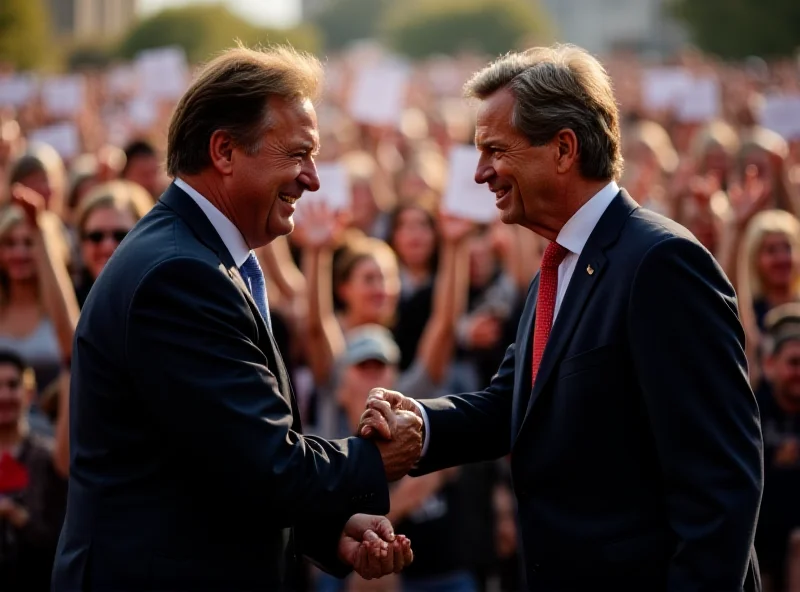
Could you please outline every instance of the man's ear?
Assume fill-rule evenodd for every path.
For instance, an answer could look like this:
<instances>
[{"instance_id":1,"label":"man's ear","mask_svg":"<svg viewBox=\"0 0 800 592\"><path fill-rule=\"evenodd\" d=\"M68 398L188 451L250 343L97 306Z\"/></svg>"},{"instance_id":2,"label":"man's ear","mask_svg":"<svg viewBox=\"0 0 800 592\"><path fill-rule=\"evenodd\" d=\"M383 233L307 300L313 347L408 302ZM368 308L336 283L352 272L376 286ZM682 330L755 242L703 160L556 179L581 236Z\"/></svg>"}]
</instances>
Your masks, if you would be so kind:
<instances>
[{"instance_id":1,"label":"man's ear","mask_svg":"<svg viewBox=\"0 0 800 592\"><path fill-rule=\"evenodd\" d=\"M554 142L557 150L557 169L560 174L568 173L577 163L579 156L579 145L577 137L575 133L572 129L566 128L559 131L554 138Z\"/></svg>"},{"instance_id":2,"label":"man's ear","mask_svg":"<svg viewBox=\"0 0 800 592\"><path fill-rule=\"evenodd\" d=\"M230 175L232 171L232 163L234 144L233 140L229 132L224 130L215 130L212 134L209 143L209 154L212 164L217 171L224 175Z\"/></svg>"}]
</instances>

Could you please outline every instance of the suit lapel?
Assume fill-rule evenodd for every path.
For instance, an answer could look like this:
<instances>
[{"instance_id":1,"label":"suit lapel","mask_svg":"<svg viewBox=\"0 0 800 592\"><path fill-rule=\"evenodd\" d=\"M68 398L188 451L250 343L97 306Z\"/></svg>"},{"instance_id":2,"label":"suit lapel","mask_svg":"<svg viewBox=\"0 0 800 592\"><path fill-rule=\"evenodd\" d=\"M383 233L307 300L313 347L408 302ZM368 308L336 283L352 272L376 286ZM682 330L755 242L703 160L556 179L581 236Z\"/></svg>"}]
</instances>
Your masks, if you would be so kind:
<instances>
[{"instance_id":1,"label":"suit lapel","mask_svg":"<svg viewBox=\"0 0 800 592\"><path fill-rule=\"evenodd\" d=\"M267 339L259 338L257 344L267 358L269 367L276 376L281 394L289 403L292 409L294 431L301 431L300 418L291 382L276 343L263 318L229 251L206 215L190 196L173 183L160 198L161 203L176 212L192 230L200 241L213 250L221 260L220 269L229 276L245 297L258 325L259 336L265 335Z\"/></svg>"},{"instance_id":2,"label":"suit lapel","mask_svg":"<svg viewBox=\"0 0 800 592\"><path fill-rule=\"evenodd\" d=\"M548 340L539 369L535 386L530 390L531 368L527 372L528 382L519 385L520 393L530 393L525 412L519 425L519 431L512 431L514 439L521 431L535 404L547 387L568 343L569 343L582 316L583 311L596 286L600 281L609 263L604 252L609 246L615 242L626 220L639 205L622 189L608 207L592 232L577 262ZM523 363L527 360L532 360L532 343L535 315L535 302L538 297L538 285L537 285L525 343ZM519 376L527 376L523 371Z\"/></svg>"},{"instance_id":3,"label":"suit lapel","mask_svg":"<svg viewBox=\"0 0 800 592\"><path fill-rule=\"evenodd\" d=\"M531 285L528 298L521 317L516 341L518 349L515 358L515 381L512 405L512 421L511 425L512 447L515 440L525 414L531 393L530 388L532 372L532 349L535 312L538 299L539 274L537 273Z\"/></svg>"}]
</instances>

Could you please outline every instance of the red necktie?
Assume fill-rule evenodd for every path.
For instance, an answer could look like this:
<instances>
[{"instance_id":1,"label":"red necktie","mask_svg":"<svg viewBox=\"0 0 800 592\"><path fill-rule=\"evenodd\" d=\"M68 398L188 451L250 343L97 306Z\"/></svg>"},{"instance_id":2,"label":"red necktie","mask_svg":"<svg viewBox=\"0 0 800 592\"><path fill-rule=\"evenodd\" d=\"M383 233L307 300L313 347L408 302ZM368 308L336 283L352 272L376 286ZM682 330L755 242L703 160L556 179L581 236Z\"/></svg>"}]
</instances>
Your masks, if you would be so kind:
<instances>
[{"instance_id":1,"label":"red necktie","mask_svg":"<svg viewBox=\"0 0 800 592\"><path fill-rule=\"evenodd\" d=\"M535 380L550 333L553 322L557 295L558 279L558 267L569 252L567 249L555 242L551 242L546 249L541 262L538 295L536 309L533 348L532 384L535 384Z\"/></svg>"}]
</instances>

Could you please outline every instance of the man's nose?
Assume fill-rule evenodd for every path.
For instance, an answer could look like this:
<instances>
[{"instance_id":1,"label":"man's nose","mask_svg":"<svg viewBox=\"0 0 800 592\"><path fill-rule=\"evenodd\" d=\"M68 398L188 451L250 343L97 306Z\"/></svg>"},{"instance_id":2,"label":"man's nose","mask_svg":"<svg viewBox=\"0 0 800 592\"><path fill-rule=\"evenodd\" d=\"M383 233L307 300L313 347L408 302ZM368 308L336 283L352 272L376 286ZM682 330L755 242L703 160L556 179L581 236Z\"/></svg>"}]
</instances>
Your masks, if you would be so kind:
<instances>
[{"instance_id":1,"label":"man's nose","mask_svg":"<svg viewBox=\"0 0 800 592\"><path fill-rule=\"evenodd\" d=\"M309 191L314 192L320 189L320 181L316 167L312 160L304 166L298 179Z\"/></svg>"},{"instance_id":2,"label":"man's nose","mask_svg":"<svg viewBox=\"0 0 800 592\"><path fill-rule=\"evenodd\" d=\"M483 157L481 157L477 166L474 178L476 183L481 184L488 182L496 173L491 165L489 165L483 162Z\"/></svg>"}]
</instances>

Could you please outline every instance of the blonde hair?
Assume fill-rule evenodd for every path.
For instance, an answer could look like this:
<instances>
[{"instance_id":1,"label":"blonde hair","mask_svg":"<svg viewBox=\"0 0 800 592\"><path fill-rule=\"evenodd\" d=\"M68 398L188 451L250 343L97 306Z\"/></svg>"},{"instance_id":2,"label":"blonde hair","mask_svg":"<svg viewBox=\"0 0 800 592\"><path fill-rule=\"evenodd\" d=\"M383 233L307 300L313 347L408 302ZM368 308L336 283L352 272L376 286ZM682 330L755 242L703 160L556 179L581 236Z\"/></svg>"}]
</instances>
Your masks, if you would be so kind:
<instances>
[{"instance_id":1,"label":"blonde hair","mask_svg":"<svg viewBox=\"0 0 800 592\"><path fill-rule=\"evenodd\" d=\"M53 246L53 256L62 258L66 265L69 261L70 254L63 224L58 216L52 212L46 211L40 213L39 223L42 234L46 235L48 244ZM23 210L15 205L8 204L0 208L0 241L2 241L9 232L18 225L27 223ZM0 268L0 307L7 305L9 283L7 275L4 269ZM39 288L37 295L41 304L44 296Z\"/></svg>"},{"instance_id":2,"label":"blonde hair","mask_svg":"<svg viewBox=\"0 0 800 592\"><path fill-rule=\"evenodd\" d=\"M155 205L148 191L136 183L124 180L116 180L94 187L82 202L76 214L76 228L81 232L92 211L104 208L112 208L122 211L129 211L136 223Z\"/></svg>"},{"instance_id":3,"label":"blonde hair","mask_svg":"<svg viewBox=\"0 0 800 592\"><path fill-rule=\"evenodd\" d=\"M300 53L290 47L277 46L266 49L249 49L241 45L224 52L205 66L178 103L169 126L167 157L167 170L170 175L176 176L180 173L195 174L210 166L209 142L213 133L219 129L229 132L234 143L251 155L258 152L263 136L269 128L267 101L272 96L291 100L299 98L315 99L319 93L322 79L322 67L318 60L309 54Z\"/></svg>"},{"instance_id":4,"label":"blonde hair","mask_svg":"<svg viewBox=\"0 0 800 592\"><path fill-rule=\"evenodd\" d=\"M690 151L692 156L696 161L700 162L710 150L717 148L721 149L732 161L735 157L740 147L740 140L738 135L734 128L724 121L715 120L707 124L698 131L692 143Z\"/></svg>"},{"instance_id":5,"label":"blonde hair","mask_svg":"<svg viewBox=\"0 0 800 592\"><path fill-rule=\"evenodd\" d=\"M662 173L671 174L676 170L679 163L679 156L666 130L659 124L652 121L646 120L638 123L634 126L629 138L630 142L641 144L648 148L654 155Z\"/></svg>"},{"instance_id":6,"label":"blonde hair","mask_svg":"<svg viewBox=\"0 0 800 592\"><path fill-rule=\"evenodd\" d=\"M757 267L758 252L766 236L772 234L779 234L787 237L794 253L800 252L800 222L791 214L783 210L773 209L759 212L751 220L747 226L742 240L737 263L738 275L745 288L749 289L749 296L754 300L763 295L763 286ZM800 294L800 274L795 274L792 288L794 292Z\"/></svg>"},{"instance_id":7,"label":"blonde hair","mask_svg":"<svg viewBox=\"0 0 800 592\"><path fill-rule=\"evenodd\" d=\"M571 128L577 137L580 151L580 171L583 176L593 179L620 179L623 167L618 109L612 89L610 77L601 63L584 49L568 44L560 44L550 47L536 47L520 53L509 53L478 72L465 85L465 96L484 99L504 88L510 89L516 100L512 116L512 125L525 135L533 146L541 146L548 142L562 129Z\"/></svg>"}]
</instances>

